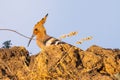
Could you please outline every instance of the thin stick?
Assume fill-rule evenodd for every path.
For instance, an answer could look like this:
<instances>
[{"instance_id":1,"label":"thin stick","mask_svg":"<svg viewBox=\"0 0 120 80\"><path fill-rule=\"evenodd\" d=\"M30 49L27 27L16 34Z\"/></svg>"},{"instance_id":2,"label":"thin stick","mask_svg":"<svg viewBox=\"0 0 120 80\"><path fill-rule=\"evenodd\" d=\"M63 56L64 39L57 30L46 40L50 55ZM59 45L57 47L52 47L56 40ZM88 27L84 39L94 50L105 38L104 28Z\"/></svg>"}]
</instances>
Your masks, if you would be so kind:
<instances>
[{"instance_id":1,"label":"thin stick","mask_svg":"<svg viewBox=\"0 0 120 80\"><path fill-rule=\"evenodd\" d=\"M10 29L0 29L0 30L4 30L14 32L18 34L23 37L28 38L26 39L31 39L31 38L24 35L14 30ZM34 38L33 40L35 40Z\"/></svg>"}]
</instances>

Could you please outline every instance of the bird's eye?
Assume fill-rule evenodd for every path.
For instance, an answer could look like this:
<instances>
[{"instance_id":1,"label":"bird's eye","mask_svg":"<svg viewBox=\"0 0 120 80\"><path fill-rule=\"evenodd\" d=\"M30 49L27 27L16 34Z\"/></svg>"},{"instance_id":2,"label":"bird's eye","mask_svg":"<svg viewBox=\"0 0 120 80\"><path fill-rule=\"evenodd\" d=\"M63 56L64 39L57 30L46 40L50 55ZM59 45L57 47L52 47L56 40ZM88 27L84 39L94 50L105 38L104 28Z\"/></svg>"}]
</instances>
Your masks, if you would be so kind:
<instances>
[{"instance_id":1,"label":"bird's eye","mask_svg":"<svg viewBox=\"0 0 120 80\"><path fill-rule=\"evenodd\" d=\"M36 31L38 31L37 27L35 30Z\"/></svg>"}]
</instances>

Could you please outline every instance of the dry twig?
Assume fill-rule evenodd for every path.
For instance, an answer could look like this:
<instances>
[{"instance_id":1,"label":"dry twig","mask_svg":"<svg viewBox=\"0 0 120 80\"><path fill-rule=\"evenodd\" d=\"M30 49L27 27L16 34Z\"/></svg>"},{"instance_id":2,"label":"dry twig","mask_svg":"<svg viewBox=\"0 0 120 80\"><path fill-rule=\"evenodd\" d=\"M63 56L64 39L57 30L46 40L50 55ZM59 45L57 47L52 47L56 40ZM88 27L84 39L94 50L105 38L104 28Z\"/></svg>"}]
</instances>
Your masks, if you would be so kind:
<instances>
[{"instance_id":1,"label":"dry twig","mask_svg":"<svg viewBox=\"0 0 120 80\"><path fill-rule=\"evenodd\" d=\"M14 32L18 34L23 37L28 38L26 39L31 39L31 38L24 35L14 30L10 29L0 29L0 30L4 30Z\"/></svg>"}]
</instances>

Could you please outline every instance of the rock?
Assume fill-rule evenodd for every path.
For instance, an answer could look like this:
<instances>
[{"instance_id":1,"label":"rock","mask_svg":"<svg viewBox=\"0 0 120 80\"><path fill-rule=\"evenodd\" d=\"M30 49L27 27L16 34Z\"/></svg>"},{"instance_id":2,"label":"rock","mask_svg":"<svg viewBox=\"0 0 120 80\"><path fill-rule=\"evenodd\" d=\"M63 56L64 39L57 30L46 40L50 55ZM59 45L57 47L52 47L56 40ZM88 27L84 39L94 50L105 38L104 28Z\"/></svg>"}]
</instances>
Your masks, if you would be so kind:
<instances>
[{"instance_id":1,"label":"rock","mask_svg":"<svg viewBox=\"0 0 120 80\"><path fill-rule=\"evenodd\" d=\"M47 47L39 53L35 55L32 55L30 56L28 51L23 47L14 47L7 49L0 48L0 79L5 80L70 80L68 79L75 80L119 80L120 76L120 50L118 49L107 49L94 45L89 48L85 51L77 47L66 44L61 44L63 45L51 46Z\"/></svg>"}]
</instances>

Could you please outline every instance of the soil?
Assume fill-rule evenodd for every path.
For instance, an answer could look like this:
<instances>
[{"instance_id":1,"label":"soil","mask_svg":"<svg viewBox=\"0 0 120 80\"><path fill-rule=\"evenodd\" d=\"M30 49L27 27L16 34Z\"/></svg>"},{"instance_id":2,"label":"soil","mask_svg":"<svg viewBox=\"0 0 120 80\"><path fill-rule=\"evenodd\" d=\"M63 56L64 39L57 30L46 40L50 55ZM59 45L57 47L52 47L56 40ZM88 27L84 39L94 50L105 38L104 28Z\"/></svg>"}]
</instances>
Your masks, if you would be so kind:
<instances>
[{"instance_id":1,"label":"soil","mask_svg":"<svg viewBox=\"0 0 120 80\"><path fill-rule=\"evenodd\" d=\"M10 48L0 48L0 80L120 80L120 50L118 49L111 49L103 48L99 46L94 45L90 47L86 50L83 50L74 46L73 46L66 44L62 44L64 45L51 46L47 47L43 50L42 50L38 53L34 55L29 55L29 51L28 51L23 47L19 46L15 46Z\"/></svg>"}]
</instances>

